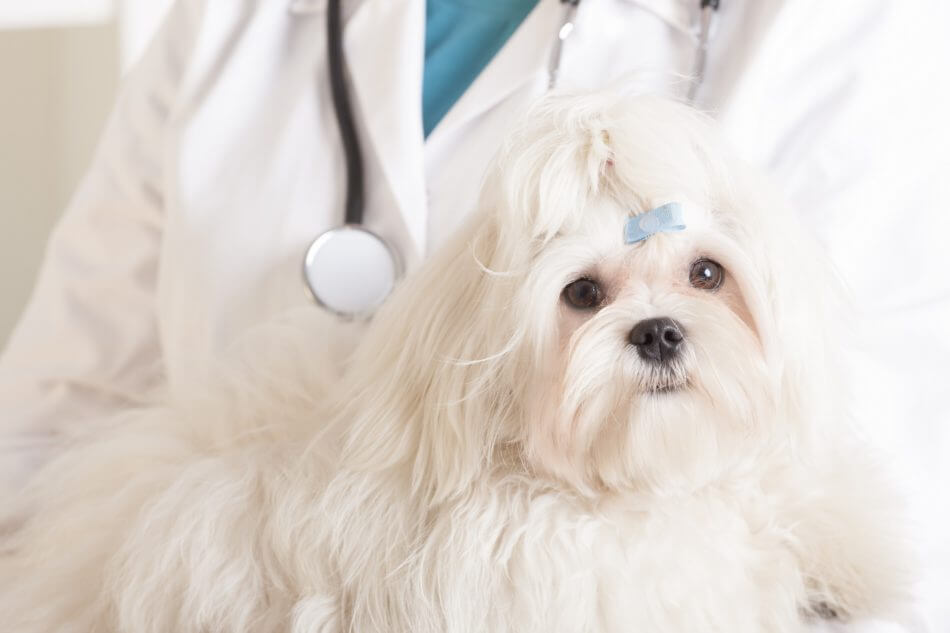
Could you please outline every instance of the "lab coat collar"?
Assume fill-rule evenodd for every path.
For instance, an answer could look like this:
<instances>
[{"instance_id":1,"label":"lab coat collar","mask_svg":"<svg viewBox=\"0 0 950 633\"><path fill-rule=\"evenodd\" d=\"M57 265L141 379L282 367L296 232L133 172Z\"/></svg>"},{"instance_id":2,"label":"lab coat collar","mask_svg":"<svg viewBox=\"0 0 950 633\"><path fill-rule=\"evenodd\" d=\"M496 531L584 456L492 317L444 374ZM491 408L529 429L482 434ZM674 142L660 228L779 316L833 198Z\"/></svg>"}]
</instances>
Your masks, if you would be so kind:
<instances>
[{"instance_id":1,"label":"lab coat collar","mask_svg":"<svg viewBox=\"0 0 950 633\"><path fill-rule=\"evenodd\" d=\"M361 138L365 160L371 160L370 151L376 156L417 251L424 254L426 239L426 198L421 104L425 33L425 2L418 0L364 0L351 10L344 2L344 17L353 10L344 27L344 49L347 71L354 94L353 105L357 120L363 124L358 130L368 138ZM289 7L292 14L305 15L325 12L327 0L292 0Z\"/></svg>"}]
</instances>

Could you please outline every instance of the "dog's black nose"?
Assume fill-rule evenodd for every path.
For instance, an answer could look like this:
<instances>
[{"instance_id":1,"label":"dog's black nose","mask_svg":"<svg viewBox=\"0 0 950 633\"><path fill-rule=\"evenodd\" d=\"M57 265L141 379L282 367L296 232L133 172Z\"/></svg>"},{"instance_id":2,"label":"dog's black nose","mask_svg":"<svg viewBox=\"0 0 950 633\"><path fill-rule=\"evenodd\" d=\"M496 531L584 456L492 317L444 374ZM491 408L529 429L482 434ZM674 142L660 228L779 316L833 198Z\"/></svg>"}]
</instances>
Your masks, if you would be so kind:
<instances>
[{"instance_id":1,"label":"dog's black nose","mask_svg":"<svg viewBox=\"0 0 950 633\"><path fill-rule=\"evenodd\" d=\"M656 362L668 362L675 358L681 348L684 337L681 326L671 318L663 317L640 321L631 331L628 338L629 342L637 348L639 356L645 360Z\"/></svg>"}]
</instances>

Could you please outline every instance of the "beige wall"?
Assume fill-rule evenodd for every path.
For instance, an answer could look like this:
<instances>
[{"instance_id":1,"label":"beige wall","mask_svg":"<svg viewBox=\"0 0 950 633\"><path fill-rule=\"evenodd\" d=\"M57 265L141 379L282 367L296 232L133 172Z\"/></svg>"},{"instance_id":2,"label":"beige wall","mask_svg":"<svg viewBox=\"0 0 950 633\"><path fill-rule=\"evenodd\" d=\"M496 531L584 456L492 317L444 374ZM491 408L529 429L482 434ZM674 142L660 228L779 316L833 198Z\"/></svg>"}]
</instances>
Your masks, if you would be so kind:
<instances>
[{"instance_id":1,"label":"beige wall","mask_svg":"<svg viewBox=\"0 0 950 633\"><path fill-rule=\"evenodd\" d=\"M49 230L61 213L87 165L114 95L118 70L118 42L115 25L108 25L71 28L24 30L0 30L0 349L4 343L30 292Z\"/></svg>"}]
</instances>

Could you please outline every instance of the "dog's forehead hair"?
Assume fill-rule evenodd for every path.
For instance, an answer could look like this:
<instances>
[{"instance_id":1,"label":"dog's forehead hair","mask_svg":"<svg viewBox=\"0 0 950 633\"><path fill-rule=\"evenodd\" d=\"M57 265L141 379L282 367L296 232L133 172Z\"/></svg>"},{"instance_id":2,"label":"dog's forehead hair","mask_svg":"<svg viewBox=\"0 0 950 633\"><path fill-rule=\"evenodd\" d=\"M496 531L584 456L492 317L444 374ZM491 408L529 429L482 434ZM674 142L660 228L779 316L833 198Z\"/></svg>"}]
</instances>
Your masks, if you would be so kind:
<instances>
[{"instance_id":1,"label":"dog's forehead hair","mask_svg":"<svg viewBox=\"0 0 950 633\"><path fill-rule=\"evenodd\" d=\"M701 243L703 234L715 229L715 221L711 212L705 207L688 200L683 195L658 196L645 204L629 205L622 203L611 197L603 196L592 201L584 216L584 220L569 239L585 242L601 261L612 262L614 266L635 266L644 274L657 267L652 265L667 262L681 252L695 248ZM674 201L681 204L686 230L673 232L659 232L639 242L629 244L624 242L624 228L629 219L642 214L662 204Z\"/></svg>"}]
</instances>

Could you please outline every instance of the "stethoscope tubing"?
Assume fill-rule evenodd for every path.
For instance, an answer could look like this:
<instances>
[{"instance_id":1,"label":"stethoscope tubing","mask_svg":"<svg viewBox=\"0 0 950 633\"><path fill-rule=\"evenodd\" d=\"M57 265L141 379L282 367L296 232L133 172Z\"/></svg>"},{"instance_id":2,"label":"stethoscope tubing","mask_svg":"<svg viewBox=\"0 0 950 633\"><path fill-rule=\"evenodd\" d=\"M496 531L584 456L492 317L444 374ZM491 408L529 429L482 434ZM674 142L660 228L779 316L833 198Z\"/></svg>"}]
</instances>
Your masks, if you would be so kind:
<instances>
[{"instance_id":1,"label":"stethoscope tubing","mask_svg":"<svg viewBox=\"0 0 950 633\"><path fill-rule=\"evenodd\" d=\"M577 12L580 0L561 0L562 5L564 5L564 13L552 49L549 59L548 70L548 90L552 90L556 87L560 68L563 49L565 40L569 37L574 27L574 22Z\"/></svg>"},{"instance_id":2,"label":"stethoscope tubing","mask_svg":"<svg viewBox=\"0 0 950 633\"><path fill-rule=\"evenodd\" d=\"M345 224L357 226L362 224L364 212L364 175L362 155L353 117L353 112L346 85L343 43L343 30L341 22L341 0L327 0L326 26L327 30L329 78L333 105L344 152L346 171Z\"/></svg>"},{"instance_id":3,"label":"stethoscope tubing","mask_svg":"<svg viewBox=\"0 0 950 633\"><path fill-rule=\"evenodd\" d=\"M701 0L700 30L693 72L693 78L687 94L687 99L690 104L695 104L698 89L703 83L705 76L709 39L713 15L719 8L719 0Z\"/></svg>"}]
</instances>

